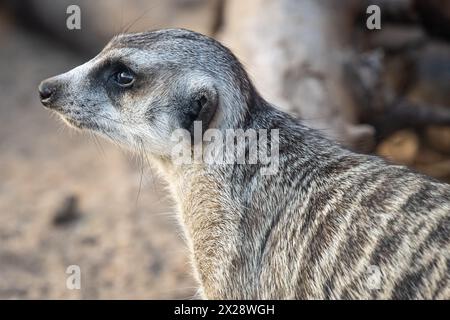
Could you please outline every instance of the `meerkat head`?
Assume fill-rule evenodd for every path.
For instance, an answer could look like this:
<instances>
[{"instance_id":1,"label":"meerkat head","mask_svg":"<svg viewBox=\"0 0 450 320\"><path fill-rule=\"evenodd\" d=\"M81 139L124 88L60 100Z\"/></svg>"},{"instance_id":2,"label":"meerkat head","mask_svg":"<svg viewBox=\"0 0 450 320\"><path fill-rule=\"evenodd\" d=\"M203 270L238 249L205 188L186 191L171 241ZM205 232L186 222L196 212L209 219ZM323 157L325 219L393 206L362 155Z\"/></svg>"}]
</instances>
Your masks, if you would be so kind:
<instances>
[{"instance_id":1,"label":"meerkat head","mask_svg":"<svg viewBox=\"0 0 450 320\"><path fill-rule=\"evenodd\" d=\"M183 128L192 132L194 121L202 121L203 129L212 128L224 129L237 127L247 111L248 101L252 95L252 86L243 68L230 51L213 39L187 30L172 29L141 33L120 35L112 39L108 45L92 60L65 73L45 80L39 86L41 101L44 106L56 112L71 126L95 131L122 145L132 149L145 147L148 152L162 156L170 154L171 134L176 129Z\"/></svg>"}]
</instances>

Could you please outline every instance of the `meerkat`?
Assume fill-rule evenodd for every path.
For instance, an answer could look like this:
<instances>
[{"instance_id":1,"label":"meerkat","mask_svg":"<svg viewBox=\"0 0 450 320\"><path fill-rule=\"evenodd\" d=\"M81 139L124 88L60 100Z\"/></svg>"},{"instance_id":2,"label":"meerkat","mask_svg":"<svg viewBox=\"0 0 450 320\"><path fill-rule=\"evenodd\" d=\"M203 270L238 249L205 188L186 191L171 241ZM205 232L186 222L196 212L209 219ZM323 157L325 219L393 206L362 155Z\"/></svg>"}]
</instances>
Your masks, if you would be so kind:
<instances>
[{"instance_id":1,"label":"meerkat","mask_svg":"<svg viewBox=\"0 0 450 320\"><path fill-rule=\"evenodd\" d=\"M242 65L228 49L212 38L188 30L170 29L142 33L118 35L92 60L65 73L41 82L39 92L43 105L59 114L71 126L96 132L131 150L144 150L166 180L178 207L180 221L184 227L202 297L211 299L450 299L450 186L414 172L402 166L391 164L375 156L354 153L323 137L320 132L307 128L302 122L278 110L263 99L254 87ZM171 152L176 145L172 133L180 128L191 133L199 120L202 134L211 129L221 132L228 130L279 130L277 170L274 174L262 174L263 164L234 163L214 164L199 161L175 165ZM207 141L192 141L192 148Z\"/></svg>"}]
</instances>

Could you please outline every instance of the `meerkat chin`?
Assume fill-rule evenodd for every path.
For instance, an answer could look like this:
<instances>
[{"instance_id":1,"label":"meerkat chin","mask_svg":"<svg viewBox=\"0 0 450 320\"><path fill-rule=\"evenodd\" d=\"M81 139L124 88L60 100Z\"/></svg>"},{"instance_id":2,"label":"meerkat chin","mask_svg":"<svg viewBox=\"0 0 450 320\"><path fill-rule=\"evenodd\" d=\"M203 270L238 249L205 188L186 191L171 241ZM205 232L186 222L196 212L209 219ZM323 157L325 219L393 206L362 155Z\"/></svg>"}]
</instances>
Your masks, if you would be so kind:
<instances>
[{"instance_id":1,"label":"meerkat chin","mask_svg":"<svg viewBox=\"0 0 450 320\"><path fill-rule=\"evenodd\" d=\"M404 167L390 164L374 156L353 153L326 139L318 132L304 126L302 122L278 110L259 95L241 64L229 50L213 39L188 30L172 29L116 36L95 58L68 72L41 82L39 89L42 103L62 116L72 126L96 132L126 147L145 151L167 180L178 206L180 219L184 227L202 297L219 299L450 299L450 186L412 172ZM172 151L180 143L171 138L178 129L187 137L198 131L209 139L193 139L183 143L191 150L203 146L202 155L215 137L239 130L245 133L243 143L231 142L243 156L251 155L255 142L260 149L265 141L269 149L276 145L277 170L267 175L259 170L267 164L240 162L207 163L203 160L174 164ZM213 150L221 152L231 143L226 143ZM278 130L279 136L276 144L273 130ZM269 133L262 143L262 130Z\"/></svg>"}]
</instances>

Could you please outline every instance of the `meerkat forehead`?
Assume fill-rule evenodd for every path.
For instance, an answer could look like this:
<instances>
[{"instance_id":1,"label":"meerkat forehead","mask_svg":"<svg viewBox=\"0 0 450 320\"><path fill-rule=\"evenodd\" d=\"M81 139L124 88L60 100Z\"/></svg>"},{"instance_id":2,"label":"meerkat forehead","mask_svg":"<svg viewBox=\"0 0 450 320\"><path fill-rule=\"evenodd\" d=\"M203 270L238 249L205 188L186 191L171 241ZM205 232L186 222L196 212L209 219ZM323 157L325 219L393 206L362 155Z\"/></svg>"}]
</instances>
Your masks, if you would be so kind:
<instances>
[{"instance_id":1,"label":"meerkat forehead","mask_svg":"<svg viewBox=\"0 0 450 320\"><path fill-rule=\"evenodd\" d=\"M162 30L150 31L137 33L123 34L116 36L110 41L106 48L125 48L123 47L131 48L131 47L143 49L155 47L169 43L172 45L179 44L183 44L188 48L190 43L195 42L195 45L203 44L216 47L218 49L223 48L218 42L211 38L201 34L192 31L181 29L164 29Z\"/></svg>"},{"instance_id":2,"label":"meerkat forehead","mask_svg":"<svg viewBox=\"0 0 450 320\"><path fill-rule=\"evenodd\" d=\"M129 56L131 61L144 65L152 63L170 63L180 67L205 71L219 77L233 78L233 80L240 83L243 79L247 80L247 75L244 69L238 60L229 49L224 46L214 39L192 31L181 29L164 29L160 30L129 34L122 34L115 37L108 43L101 53L104 56Z\"/></svg>"}]
</instances>

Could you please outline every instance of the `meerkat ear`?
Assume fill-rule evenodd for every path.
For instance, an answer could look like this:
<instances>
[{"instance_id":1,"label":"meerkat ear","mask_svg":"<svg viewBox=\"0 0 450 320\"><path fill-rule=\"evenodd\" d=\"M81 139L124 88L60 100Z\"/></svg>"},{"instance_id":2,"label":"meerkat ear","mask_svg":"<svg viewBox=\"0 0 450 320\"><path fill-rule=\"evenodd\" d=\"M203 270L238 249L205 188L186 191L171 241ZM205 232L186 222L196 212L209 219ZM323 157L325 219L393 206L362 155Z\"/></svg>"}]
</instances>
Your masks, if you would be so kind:
<instances>
[{"instance_id":1,"label":"meerkat ear","mask_svg":"<svg viewBox=\"0 0 450 320\"><path fill-rule=\"evenodd\" d=\"M213 87L208 88L202 88L198 90L193 94L188 107L184 114L185 120L184 118L182 122L184 128L190 131L191 135L195 134L194 133L194 121L200 121L202 126L202 133L204 133L209 127L218 107L218 95L217 90Z\"/></svg>"}]
</instances>

